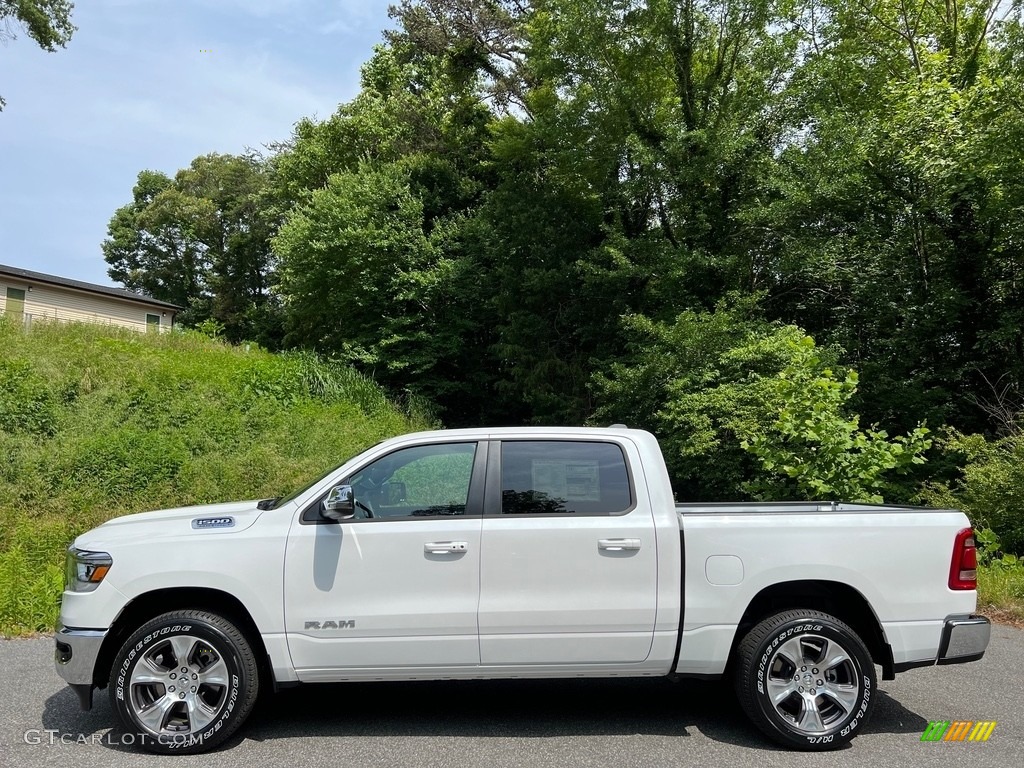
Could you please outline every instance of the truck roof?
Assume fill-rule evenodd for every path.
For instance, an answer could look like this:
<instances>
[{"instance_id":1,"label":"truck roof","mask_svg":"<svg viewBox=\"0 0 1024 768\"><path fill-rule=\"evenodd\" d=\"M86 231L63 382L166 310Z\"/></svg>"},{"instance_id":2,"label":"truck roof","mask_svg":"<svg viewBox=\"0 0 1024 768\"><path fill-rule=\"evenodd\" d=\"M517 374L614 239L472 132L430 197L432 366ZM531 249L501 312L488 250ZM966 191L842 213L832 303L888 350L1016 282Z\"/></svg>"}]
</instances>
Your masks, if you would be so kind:
<instances>
[{"instance_id":1,"label":"truck roof","mask_svg":"<svg viewBox=\"0 0 1024 768\"><path fill-rule=\"evenodd\" d=\"M491 427L482 427L423 431L396 436L391 440L406 439L418 439L437 436L447 438L479 438L511 436L530 436L543 437L574 436L599 437L611 434L626 434L635 436L651 434L643 430L629 428L623 425L613 425L609 427L560 426Z\"/></svg>"}]
</instances>

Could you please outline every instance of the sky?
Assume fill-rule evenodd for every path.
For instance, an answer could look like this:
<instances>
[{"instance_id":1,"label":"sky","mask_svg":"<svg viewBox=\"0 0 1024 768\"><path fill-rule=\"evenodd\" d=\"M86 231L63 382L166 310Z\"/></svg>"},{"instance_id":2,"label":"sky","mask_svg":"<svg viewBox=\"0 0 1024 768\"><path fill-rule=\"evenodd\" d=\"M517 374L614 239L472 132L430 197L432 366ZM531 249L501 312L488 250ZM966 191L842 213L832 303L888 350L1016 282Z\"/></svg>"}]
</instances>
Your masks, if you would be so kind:
<instances>
[{"instance_id":1,"label":"sky","mask_svg":"<svg viewBox=\"0 0 1024 768\"><path fill-rule=\"evenodd\" d=\"M290 137L292 126L303 117L325 119L358 92L360 68L391 23L387 16L388 0L77 0L72 21L78 28L66 48L48 54L16 26L17 39L0 46L0 94L7 102L0 116L0 264L111 286L100 246L113 211L130 202L137 174L146 168L172 175L197 156L213 152L239 153Z\"/></svg>"}]
</instances>

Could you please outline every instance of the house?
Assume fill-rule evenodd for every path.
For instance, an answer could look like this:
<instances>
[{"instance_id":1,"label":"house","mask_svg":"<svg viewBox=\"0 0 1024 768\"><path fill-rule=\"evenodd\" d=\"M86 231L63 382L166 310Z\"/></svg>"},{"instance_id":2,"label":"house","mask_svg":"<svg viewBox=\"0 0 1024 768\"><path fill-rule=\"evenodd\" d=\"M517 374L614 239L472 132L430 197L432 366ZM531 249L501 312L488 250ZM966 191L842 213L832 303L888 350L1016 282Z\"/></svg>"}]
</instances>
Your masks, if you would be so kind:
<instances>
[{"instance_id":1,"label":"house","mask_svg":"<svg viewBox=\"0 0 1024 768\"><path fill-rule=\"evenodd\" d=\"M167 330L173 326L175 315L182 307L123 289L98 285L0 264L0 313L22 319L27 325L40 320L52 320L105 323L140 330Z\"/></svg>"}]
</instances>

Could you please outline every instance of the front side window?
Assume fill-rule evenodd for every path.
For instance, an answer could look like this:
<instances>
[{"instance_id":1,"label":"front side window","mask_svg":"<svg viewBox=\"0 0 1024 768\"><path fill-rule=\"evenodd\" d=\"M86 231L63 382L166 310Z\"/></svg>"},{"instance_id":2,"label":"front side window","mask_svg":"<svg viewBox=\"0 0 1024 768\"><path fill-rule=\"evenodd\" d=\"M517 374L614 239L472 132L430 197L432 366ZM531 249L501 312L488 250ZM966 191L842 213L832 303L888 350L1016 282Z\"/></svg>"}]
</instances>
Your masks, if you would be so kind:
<instances>
[{"instance_id":1,"label":"front side window","mask_svg":"<svg viewBox=\"0 0 1024 768\"><path fill-rule=\"evenodd\" d=\"M359 518L378 519L413 518L466 515L469 492L476 450L476 442L416 446L395 451L375 461L353 474L347 481L353 488Z\"/></svg>"},{"instance_id":2,"label":"front side window","mask_svg":"<svg viewBox=\"0 0 1024 768\"><path fill-rule=\"evenodd\" d=\"M601 442L541 441L508 441L501 444L502 514L559 514L612 515L628 511L632 505L629 478L623 451L617 444Z\"/></svg>"}]
</instances>

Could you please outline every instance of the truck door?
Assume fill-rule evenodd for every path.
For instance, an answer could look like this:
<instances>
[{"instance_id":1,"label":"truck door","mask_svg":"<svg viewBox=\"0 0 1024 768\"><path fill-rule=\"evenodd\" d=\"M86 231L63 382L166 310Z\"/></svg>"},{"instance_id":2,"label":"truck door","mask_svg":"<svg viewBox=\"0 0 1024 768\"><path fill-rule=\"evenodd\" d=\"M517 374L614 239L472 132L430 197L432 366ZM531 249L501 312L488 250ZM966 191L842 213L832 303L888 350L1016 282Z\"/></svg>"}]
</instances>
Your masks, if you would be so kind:
<instances>
[{"instance_id":1,"label":"truck door","mask_svg":"<svg viewBox=\"0 0 1024 768\"><path fill-rule=\"evenodd\" d=\"M636 487L644 482L637 451L632 441L564 440L531 440L492 442L487 484L487 508L483 523L479 625L482 664L532 665L642 662L648 657L653 641L657 603L657 558L654 517L646 494Z\"/></svg>"},{"instance_id":2,"label":"truck door","mask_svg":"<svg viewBox=\"0 0 1024 768\"><path fill-rule=\"evenodd\" d=\"M401 448L377 458L337 483L352 486L358 509L354 520L328 521L320 513L320 499L298 514L290 530L285 562L285 618L288 647L300 680L313 681L370 674L376 668L452 667L479 664L477 613L478 606L481 523L486 442L432 443Z\"/></svg>"}]
</instances>

